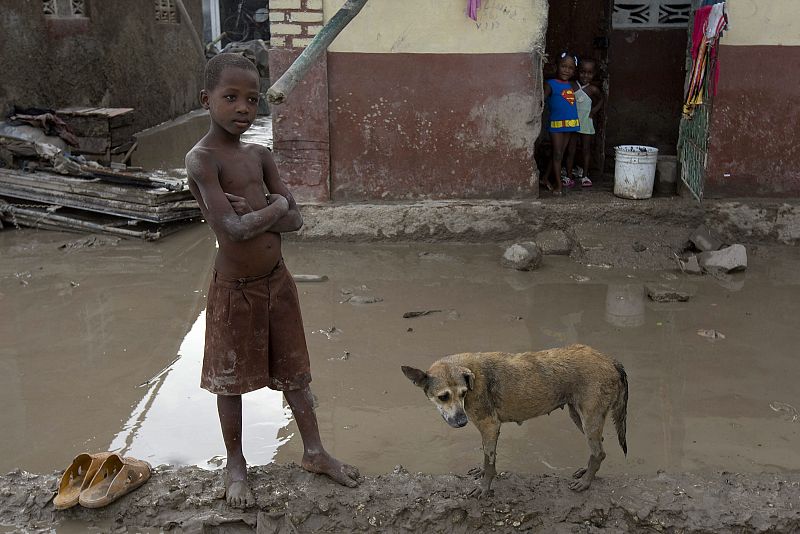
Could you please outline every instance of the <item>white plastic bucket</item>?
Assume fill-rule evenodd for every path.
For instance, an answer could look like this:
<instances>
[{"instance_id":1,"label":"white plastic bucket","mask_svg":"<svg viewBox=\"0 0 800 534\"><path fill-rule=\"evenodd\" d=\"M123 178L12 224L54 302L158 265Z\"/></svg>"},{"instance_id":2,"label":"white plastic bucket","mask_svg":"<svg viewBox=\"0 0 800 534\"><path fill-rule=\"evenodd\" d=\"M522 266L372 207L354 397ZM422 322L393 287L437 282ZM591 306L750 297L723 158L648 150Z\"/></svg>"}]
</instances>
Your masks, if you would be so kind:
<instances>
[{"instance_id":1,"label":"white plastic bucket","mask_svg":"<svg viewBox=\"0 0 800 534\"><path fill-rule=\"evenodd\" d=\"M615 147L615 161L614 194L619 197L633 199L650 199L652 195L658 157L658 149L653 147L637 145L623 145Z\"/></svg>"}]
</instances>

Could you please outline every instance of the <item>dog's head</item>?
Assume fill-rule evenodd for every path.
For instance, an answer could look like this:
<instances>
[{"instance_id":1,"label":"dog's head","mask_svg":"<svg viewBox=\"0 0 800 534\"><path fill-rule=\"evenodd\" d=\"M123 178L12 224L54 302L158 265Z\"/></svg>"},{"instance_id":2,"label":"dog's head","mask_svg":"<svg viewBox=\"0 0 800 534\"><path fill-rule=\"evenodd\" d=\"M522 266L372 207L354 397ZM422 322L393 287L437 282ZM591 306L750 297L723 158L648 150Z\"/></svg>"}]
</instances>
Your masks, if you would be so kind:
<instances>
[{"instance_id":1,"label":"dog's head","mask_svg":"<svg viewBox=\"0 0 800 534\"><path fill-rule=\"evenodd\" d=\"M454 428L460 428L466 426L468 419L464 407L466 393L474 388L474 375L472 371L464 367L454 365L447 362L438 361L426 372L412 367L402 366L402 372L417 386L422 388L429 400L433 402L446 422Z\"/></svg>"}]
</instances>

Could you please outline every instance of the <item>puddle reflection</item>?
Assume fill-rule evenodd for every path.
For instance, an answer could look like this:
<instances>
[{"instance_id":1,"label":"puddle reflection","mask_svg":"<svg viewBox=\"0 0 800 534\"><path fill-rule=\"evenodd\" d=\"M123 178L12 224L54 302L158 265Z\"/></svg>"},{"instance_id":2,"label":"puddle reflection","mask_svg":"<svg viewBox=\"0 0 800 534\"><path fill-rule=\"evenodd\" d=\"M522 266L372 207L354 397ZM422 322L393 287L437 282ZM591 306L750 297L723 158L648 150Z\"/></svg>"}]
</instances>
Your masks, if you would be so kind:
<instances>
[{"instance_id":1,"label":"puddle reflection","mask_svg":"<svg viewBox=\"0 0 800 534\"><path fill-rule=\"evenodd\" d=\"M147 390L142 399L135 407L123 428L114 438L110 446L111 450L121 449L123 454L146 460L152 464L197 465L204 468L215 469L224 466L225 451L218 420L215 395L199 388L199 379L202 365L205 327L205 311L202 311L179 347L178 359L143 385ZM245 456L252 465L270 463L274 458L278 448L290 439L291 435L279 436L281 429L287 426L291 419L289 407L284 407L282 393L265 388L243 396L243 445Z\"/></svg>"}]
</instances>

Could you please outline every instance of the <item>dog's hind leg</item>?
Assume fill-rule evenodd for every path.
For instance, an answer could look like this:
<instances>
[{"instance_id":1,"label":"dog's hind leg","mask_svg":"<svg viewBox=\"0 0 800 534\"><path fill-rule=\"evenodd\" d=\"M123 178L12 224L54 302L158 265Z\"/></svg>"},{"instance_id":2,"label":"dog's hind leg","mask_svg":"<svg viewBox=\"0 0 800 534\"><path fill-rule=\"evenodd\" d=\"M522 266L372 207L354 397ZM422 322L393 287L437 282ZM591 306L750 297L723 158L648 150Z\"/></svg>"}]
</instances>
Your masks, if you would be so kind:
<instances>
[{"instance_id":1,"label":"dog's hind leg","mask_svg":"<svg viewBox=\"0 0 800 534\"><path fill-rule=\"evenodd\" d=\"M580 415L572 404L568 404L569 413L571 418L582 433L584 433L583 423L582 423Z\"/></svg>"},{"instance_id":2,"label":"dog's hind leg","mask_svg":"<svg viewBox=\"0 0 800 534\"><path fill-rule=\"evenodd\" d=\"M588 442L590 450L590 455L587 467L579 469L572 476L577 479L569 484L569 488L575 491L583 491L589 488L602 462L606 455L602 447L603 433L603 428L605 420L605 414L585 417L584 429Z\"/></svg>"},{"instance_id":3,"label":"dog's hind leg","mask_svg":"<svg viewBox=\"0 0 800 534\"><path fill-rule=\"evenodd\" d=\"M489 493L492 481L496 474L496 448L501 424L499 420L491 417L489 417L474 422L481 434L484 454L484 463L482 469L478 468L471 470L470 473L476 476L481 476L480 485L469 492L469 495L479 498Z\"/></svg>"}]
</instances>

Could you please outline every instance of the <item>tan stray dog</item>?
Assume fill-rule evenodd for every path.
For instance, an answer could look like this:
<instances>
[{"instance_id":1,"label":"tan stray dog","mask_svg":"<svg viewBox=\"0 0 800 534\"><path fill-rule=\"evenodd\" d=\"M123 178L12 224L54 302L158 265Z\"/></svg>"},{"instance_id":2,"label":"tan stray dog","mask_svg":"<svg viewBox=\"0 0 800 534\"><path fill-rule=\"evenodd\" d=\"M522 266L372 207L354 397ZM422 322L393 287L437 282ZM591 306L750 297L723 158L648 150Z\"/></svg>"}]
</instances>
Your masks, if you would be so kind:
<instances>
[{"instance_id":1,"label":"tan stray dog","mask_svg":"<svg viewBox=\"0 0 800 534\"><path fill-rule=\"evenodd\" d=\"M403 365L402 371L435 405L446 422L454 428L462 428L470 418L481 433L484 456L484 465L469 472L481 479L480 485L469 493L479 497L488 493L495 474L496 449L501 423L513 421L519 423L567 406L572 419L587 438L590 450L588 466L577 470L569 487L578 492L589 487L605 456L602 445L604 425L607 413L611 413L622 449L627 455L626 434L626 419L628 395L627 376L622 364L586 345L572 345L567 347L518 354L500 353L466 353L447 356L433 363L427 372Z\"/></svg>"}]
</instances>

